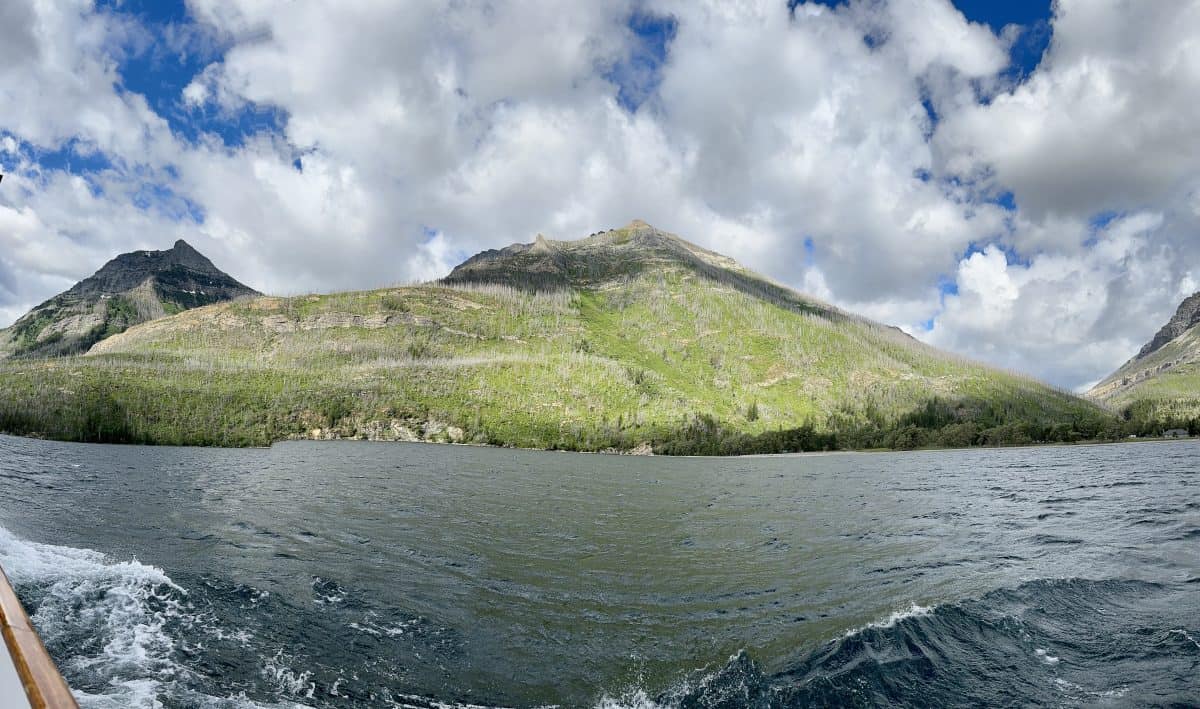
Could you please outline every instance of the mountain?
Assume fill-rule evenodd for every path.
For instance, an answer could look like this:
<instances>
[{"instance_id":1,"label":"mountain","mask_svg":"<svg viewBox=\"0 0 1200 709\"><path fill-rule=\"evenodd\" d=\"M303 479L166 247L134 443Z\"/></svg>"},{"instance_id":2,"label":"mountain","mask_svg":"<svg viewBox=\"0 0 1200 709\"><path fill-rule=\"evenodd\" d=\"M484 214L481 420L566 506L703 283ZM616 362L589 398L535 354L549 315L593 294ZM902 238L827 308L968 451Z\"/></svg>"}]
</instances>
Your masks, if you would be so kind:
<instances>
[{"instance_id":1,"label":"mountain","mask_svg":"<svg viewBox=\"0 0 1200 709\"><path fill-rule=\"evenodd\" d=\"M1200 292L1184 300L1168 323L1132 358L1088 392L1089 397L1124 413L1126 418L1147 421L1156 420L1181 424L1185 420L1200 417Z\"/></svg>"},{"instance_id":2,"label":"mountain","mask_svg":"<svg viewBox=\"0 0 1200 709\"><path fill-rule=\"evenodd\" d=\"M552 241L539 234L532 244L515 244L500 250L488 250L474 256L455 268L440 283L446 285L500 285L528 291L608 289L615 284L627 285L646 275L682 272L702 278L709 283L798 312L818 315L831 321L866 321L784 287L746 269L734 260L657 229L641 220L635 220L623 228L598 232L578 241ZM897 328L890 328L895 333L910 338Z\"/></svg>"},{"instance_id":3,"label":"mountain","mask_svg":"<svg viewBox=\"0 0 1200 709\"><path fill-rule=\"evenodd\" d=\"M139 251L123 254L110 261L92 276L36 307L0 333L0 357L42 357L84 353L97 342L121 332L134 325L189 309L258 294L221 271L182 239L167 251Z\"/></svg>"},{"instance_id":4,"label":"mountain","mask_svg":"<svg viewBox=\"0 0 1200 709\"><path fill-rule=\"evenodd\" d=\"M537 240L476 255L434 284L335 294L246 299L200 308L135 326L94 346L87 356L32 362L14 359L0 366L0 430L72 439L253 446L285 438L355 438L454 441L538 448L652 450L662 453L719 453L1072 440L1110 436L1116 419L1098 406L1020 375L1000 371L928 347L898 330L855 316L776 284L729 259L640 222L575 241Z\"/></svg>"}]
</instances>

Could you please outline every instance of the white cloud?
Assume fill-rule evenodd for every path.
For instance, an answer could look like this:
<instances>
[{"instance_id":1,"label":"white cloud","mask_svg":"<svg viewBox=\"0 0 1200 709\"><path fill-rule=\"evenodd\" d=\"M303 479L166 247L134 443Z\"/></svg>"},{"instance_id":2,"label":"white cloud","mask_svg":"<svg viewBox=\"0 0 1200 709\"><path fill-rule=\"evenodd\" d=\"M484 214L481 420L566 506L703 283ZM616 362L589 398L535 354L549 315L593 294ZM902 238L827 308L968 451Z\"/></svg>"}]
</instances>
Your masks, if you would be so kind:
<instances>
[{"instance_id":1,"label":"white cloud","mask_svg":"<svg viewBox=\"0 0 1200 709\"><path fill-rule=\"evenodd\" d=\"M201 106L205 103L210 100L211 92L209 86L202 81L194 80L183 89L182 96L187 105L195 107Z\"/></svg>"},{"instance_id":2,"label":"white cloud","mask_svg":"<svg viewBox=\"0 0 1200 709\"><path fill-rule=\"evenodd\" d=\"M1199 126L1200 4L1059 0L1052 47L1038 70L1016 87L1001 79L1012 37L969 22L946 0L858 0L837 8L772 0L739 2L653 0L555 5L530 0L301 3L189 0L195 23L170 27L157 36L167 50L215 59L183 83L163 116L138 94L121 90L120 63L155 36L123 14L97 11L89 2L39 3L16 0L0 7L0 42L24 49L0 71L0 93L13 108L0 117L0 163L16 173L0 189L0 314L10 318L121 251L189 240L237 277L259 288L282 292L373 286L434 277L466 254L543 234L572 239L640 217L730 255L814 295L904 327L938 344L1074 386L1107 374L1153 332L1195 278L1187 260L1200 226ZM611 71L638 49L627 21L634 9L678 23L657 88L633 115L618 102ZM271 108L282 117L282 129L227 146L216 134L191 142L172 132L170 120L207 126ZM39 154L70 143L110 158L114 167L80 179L39 164ZM146 209L132 198L149 184L170 189ZM988 198L1011 190L1019 210L1011 213ZM655 69L638 66L639 91L652 86ZM957 296L938 292L947 278L958 286ZM1100 213L1116 218L1103 227L1091 225ZM1012 262L996 244L1017 250Z\"/></svg>"},{"instance_id":3,"label":"white cloud","mask_svg":"<svg viewBox=\"0 0 1200 709\"><path fill-rule=\"evenodd\" d=\"M1193 99L1200 88L1200 45L1194 40L1200 24L1200 2L1132 3L1111 0L1063 0L1058 2L1052 47L1043 65L1026 83L984 105L970 106L946 119L937 140L952 157L951 165L964 174L990 169L994 182L1013 191L1023 212L1034 220L1051 213L1087 218L1101 211L1137 209L1163 200L1182 188L1198 186L1194 156L1200 148L1200 104Z\"/></svg>"},{"instance_id":4,"label":"white cloud","mask_svg":"<svg viewBox=\"0 0 1200 709\"><path fill-rule=\"evenodd\" d=\"M1012 192L1019 210L1005 242L1033 258L1035 271L1057 262L1061 275L1045 274L1021 285L1022 301L1048 298L1058 314L1025 331L994 357L1074 386L1103 376L1139 348L1168 317L1189 287L1190 255L1197 247L1198 216L1192 202L1200 184L1194 156L1200 154L1200 106L1193 98L1200 93L1200 2L1136 3L1109 1L1060 0L1056 5L1052 45L1038 70L1025 82L983 104L973 103L947 115L933 141L946 170L987 190ZM970 346L989 341L980 332L960 323L961 333L940 342ZM1089 221L1125 213L1134 214L1093 236ZM956 325L944 317L938 323L945 333ZM1103 314L1094 313L1098 303L1106 304ZM1070 326L1092 320L1090 328Z\"/></svg>"},{"instance_id":5,"label":"white cloud","mask_svg":"<svg viewBox=\"0 0 1200 709\"><path fill-rule=\"evenodd\" d=\"M932 343L1023 371L1043 371L1052 380L1074 388L1096 381L1087 377L1088 372L1108 373L1138 349L1146 337L1129 333L1150 327L1151 332L1162 324L1153 303L1174 300L1179 294L1170 277L1169 256L1152 238L1163 222L1160 214L1140 213L1116 220L1098 234L1095 247L1079 255L1041 254L1026 264L1013 261L994 244L961 260L956 274L957 294L945 296L944 308L927 337Z\"/></svg>"},{"instance_id":6,"label":"white cloud","mask_svg":"<svg viewBox=\"0 0 1200 709\"><path fill-rule=\"evenodd\" d=\"M883 24L879 31L892 43L898 44L911 74L920 76L936 64L951 67L971 78L990 77L1004 69L1009 60L1003 46L984 24L966 22L961 13L948 3L938 0L894 0L884 6Z\"/></svg>"}]
</instances>

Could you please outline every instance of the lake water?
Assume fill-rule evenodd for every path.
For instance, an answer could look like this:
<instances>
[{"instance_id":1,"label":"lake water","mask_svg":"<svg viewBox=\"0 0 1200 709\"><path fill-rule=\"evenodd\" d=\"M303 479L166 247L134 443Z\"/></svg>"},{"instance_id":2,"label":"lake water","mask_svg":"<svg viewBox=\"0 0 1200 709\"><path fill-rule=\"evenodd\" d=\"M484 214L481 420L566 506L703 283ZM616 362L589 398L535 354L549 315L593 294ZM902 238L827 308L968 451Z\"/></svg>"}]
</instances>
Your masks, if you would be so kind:
<instances>
[{"instance_id":1,"label":"lake water","mask_svg":"<svg viewBox=\"0 0 1200 709\"><path fill-rule=\"evenodd\" d=\"M87 707L664 706L692 707L1010 705L1123 706L1200 705L1200 445L1194 442L905 453L722 459L676 459L582 455L412 444L290 443L261 451L71 445L0 437L0 559L73 688Z\"/></svg>"}]
</instances>

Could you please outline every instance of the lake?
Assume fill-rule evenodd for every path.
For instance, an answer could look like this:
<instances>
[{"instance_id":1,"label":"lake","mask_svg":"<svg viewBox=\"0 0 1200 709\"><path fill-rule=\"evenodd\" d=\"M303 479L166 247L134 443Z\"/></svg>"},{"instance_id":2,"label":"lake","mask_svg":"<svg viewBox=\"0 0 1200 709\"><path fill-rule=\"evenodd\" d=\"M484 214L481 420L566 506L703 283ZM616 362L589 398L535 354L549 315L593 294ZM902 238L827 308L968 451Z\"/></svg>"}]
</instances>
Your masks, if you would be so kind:
<instances>
[{"instance_id":1,"label":"lake","mask_svg":"<svg viewBox=\"0 0 1200 709\"><path fill-rule=\"evenodd\" d=\"M1198 705L1200 698L1200 445L1192 441L927 452L684 459L570 454L436 445L301 441L253 451L62 444L0 436L0 559L69 682L86 707L427 707L482 706L647 707L1025 705L1092 706Z\"/></svg>"}]
</instances>

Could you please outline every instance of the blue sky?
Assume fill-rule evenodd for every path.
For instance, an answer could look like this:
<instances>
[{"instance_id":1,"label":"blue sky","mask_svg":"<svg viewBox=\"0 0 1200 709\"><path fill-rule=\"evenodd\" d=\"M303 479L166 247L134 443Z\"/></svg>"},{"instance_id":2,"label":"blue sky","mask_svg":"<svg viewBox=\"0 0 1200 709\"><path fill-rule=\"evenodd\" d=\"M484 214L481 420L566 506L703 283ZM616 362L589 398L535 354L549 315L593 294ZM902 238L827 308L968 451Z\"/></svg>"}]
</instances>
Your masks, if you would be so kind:
<instances>
[{"instance_id":1,"label":"blue sky","mask_svg":"<svg viewBox=\"0 0 1200 709\"><path fill-rule=\"evenodd\" d=\"M0 42L20 50L0 72L0 93L11 100L0 119L0 165L10 173L0 190L0 320L6 321L89 273L114 253L187 239L240 279L274 293L361 287L437 277L470 252L545 235L571 239L640 218L716 249L801 290L914 333L933 344L1078 388L1120 364L1200 281L1188 258L1200 233L1200 173L1188 156L1200 153L1197 73L1187 70L1200 24L1200 0L1160 5L1081 0L1003 3L974 0L866 0L814 3L632 0L565 7L551 3L290 3L285 0L105 0L48 6L12 0L0 10ZM1017 344L1010 334L1031 320L1043 323Z\"/></svg>"}]
</instances>

